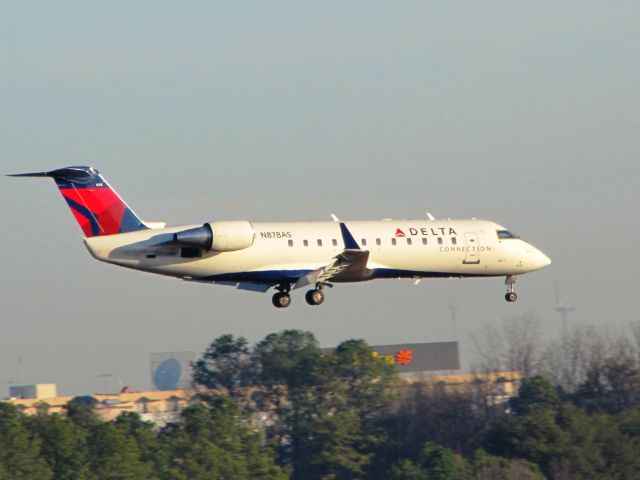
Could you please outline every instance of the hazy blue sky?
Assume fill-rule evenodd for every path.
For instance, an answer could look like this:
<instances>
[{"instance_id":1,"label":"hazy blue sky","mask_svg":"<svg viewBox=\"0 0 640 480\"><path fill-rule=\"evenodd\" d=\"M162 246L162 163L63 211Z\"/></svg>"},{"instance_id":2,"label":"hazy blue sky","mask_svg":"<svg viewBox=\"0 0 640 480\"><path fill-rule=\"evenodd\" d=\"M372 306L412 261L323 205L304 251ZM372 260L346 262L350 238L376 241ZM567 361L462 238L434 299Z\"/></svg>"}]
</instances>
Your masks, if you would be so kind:
<instances>
[{"instance_id":1,"label":"hazy blue sky","mask_svg":"<svg viewBox=\"0 0 640 480\"><path fill-rule=\"evenodd\" d=\"M286 327L312 330L326 347L353 336L374 343L451 340L450 299L457 305L459 337L485 323L531 311L539 316L549 336L560 331L554 308L554 283L577 309L571 320L618 326L640 319L639 221L640 141L640 5L636 2L370 2L2 2L0 6L0 164L2 174L84 164L96 166L142 218L178 224L224 219L273 220L327 219L332 211L344 219L422 218L427 210L439 217L493 219L522 235L552 258L551 268L520 278L517 304L505 303L503 279L410 281L382 281L335 287L321 308L309 308L298 294L289 310L274 310L269 296L195 284L129 271L93 261L83 247L80 230L51 181L0 178L1 219L0 250L0 397L6 393L6 382L17 378L17 357L23 358L24 382L56 382L63 393L92 392L103 384L95 375L109 373L138 389L149 388L149 352L203 350L213 338L227 332L257 340Z\"/></svg>"}]
</instances>

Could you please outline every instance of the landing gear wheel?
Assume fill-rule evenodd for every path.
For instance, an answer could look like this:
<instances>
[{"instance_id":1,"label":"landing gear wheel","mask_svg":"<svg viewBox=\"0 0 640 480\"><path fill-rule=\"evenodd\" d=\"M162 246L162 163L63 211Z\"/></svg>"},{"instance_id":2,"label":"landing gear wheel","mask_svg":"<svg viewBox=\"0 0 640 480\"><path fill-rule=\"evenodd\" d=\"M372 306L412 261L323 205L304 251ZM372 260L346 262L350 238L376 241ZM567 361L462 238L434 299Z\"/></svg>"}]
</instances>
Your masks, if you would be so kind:
<instances>
[{"instance_id":1,"label":"landing gear wheel","mask_svg":"<svg viewBox=\"0 0 640 480\"><path fill-rule=\"evenodd\" d=\"M288 292L279 292L273 295L272 300L273 305L277 308L284 308L288 307L291 303L291 298Z\"/></svg>"},{"instance_id":2,"label":"landing gear wheel","mask_svg":"<svg viewBox=\"0 0 640 480\"><path fill-rule=\"evenodd\" d=\"M515 275L507 275L505 279L505 284L507 287L507 292L505 295L505 300L511 303L516 301L518 297L514 290L514 286L517 280Z\"/></svg>"},{"instance_id":3,"label":"landing gear wheel","mask_svg":"<svg viewBox=\"0 0 640 480\"><path fill-rule=\"evenodd\" d=\"M305 297L306 302L310 305L315 306L319 305L323 303L325 297L323 291L319 289L314 289L306 292Z\"/></svg>"}]
</instances>

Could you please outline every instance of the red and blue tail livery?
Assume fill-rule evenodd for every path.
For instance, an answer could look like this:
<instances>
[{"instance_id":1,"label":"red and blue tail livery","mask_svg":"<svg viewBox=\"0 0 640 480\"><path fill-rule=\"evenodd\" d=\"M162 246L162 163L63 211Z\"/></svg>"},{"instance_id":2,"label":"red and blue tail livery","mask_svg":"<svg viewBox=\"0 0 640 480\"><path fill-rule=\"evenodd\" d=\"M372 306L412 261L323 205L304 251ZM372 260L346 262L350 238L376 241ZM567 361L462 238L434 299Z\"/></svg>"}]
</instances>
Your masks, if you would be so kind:
<instances>
[{"instance_id":1,"label":"red and blue tail livery","mask_svg":"<svg viewBox=\"0 0 640 480\"><path fill-rule=\"evenodd\" d=\"M49 177L54 180L86 237L112 235L146 229L145 225L110 186L96 169L86 166L72 166L49 171L11 175L18 177Z\"/></svg>"}]
</instances>

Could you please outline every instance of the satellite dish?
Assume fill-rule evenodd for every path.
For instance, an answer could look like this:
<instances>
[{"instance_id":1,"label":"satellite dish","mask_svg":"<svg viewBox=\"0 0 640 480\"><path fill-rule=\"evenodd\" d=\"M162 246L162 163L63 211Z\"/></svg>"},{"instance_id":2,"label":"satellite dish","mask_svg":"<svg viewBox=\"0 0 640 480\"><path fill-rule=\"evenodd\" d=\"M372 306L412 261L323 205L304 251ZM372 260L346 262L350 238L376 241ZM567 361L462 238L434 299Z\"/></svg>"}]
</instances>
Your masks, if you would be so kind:
<instances>
[{"instance_id":1,"label":"satellite dish","mask_svg":"<svg viewBox=\"0 0 640 480\"><path fill-rule=\"evenodd\" d=\"M182 374L182 367L180 362L174 358L168 358L158 365L153 376L153 380L155 387L159 390L176 390Z\"/></svg>"}]
</instances>

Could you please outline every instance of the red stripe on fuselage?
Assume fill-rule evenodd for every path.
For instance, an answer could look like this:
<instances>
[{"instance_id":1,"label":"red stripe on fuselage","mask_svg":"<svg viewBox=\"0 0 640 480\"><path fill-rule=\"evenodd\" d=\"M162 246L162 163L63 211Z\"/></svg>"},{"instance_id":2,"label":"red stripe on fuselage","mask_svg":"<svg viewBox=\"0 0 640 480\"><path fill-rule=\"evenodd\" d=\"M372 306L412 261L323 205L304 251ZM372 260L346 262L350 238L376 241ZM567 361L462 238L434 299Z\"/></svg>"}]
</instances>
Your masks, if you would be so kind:
<instances>
[{"instance_id":1,"label":"red stripe on fuselage","mask_svg":"<svg viewBox=\"0 0 640 480\"><path fill-rule=\"evenodd\" d=\"M111 188L65 188L60 189L63 196L85 207L93 213L100 227L98 235L109 235L119 233L126 206ZM81 213L77 212L72 208L73 214L87 237L93 236L90 223Z\"/></svg>"}]
</instances>

